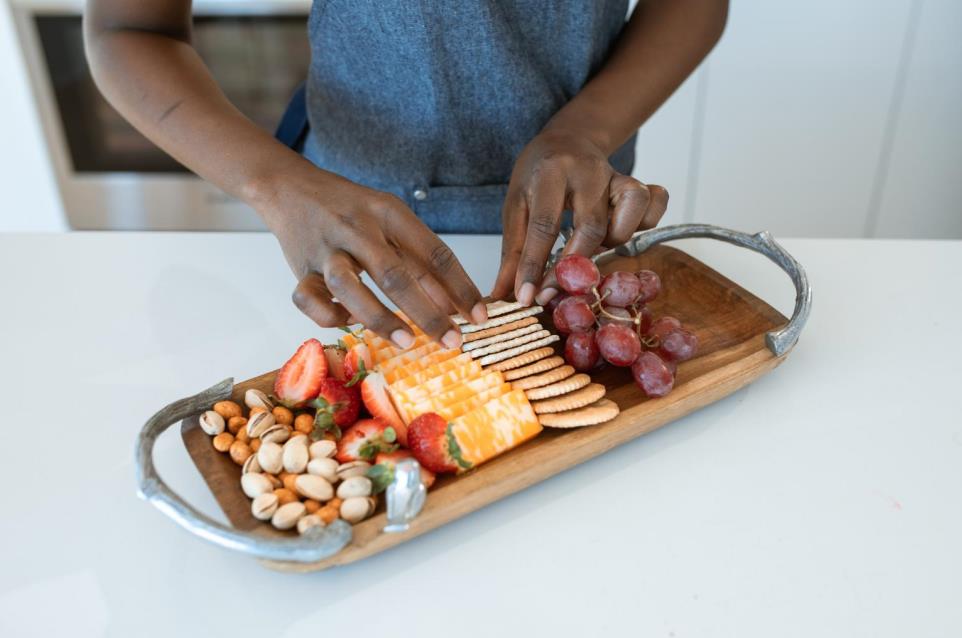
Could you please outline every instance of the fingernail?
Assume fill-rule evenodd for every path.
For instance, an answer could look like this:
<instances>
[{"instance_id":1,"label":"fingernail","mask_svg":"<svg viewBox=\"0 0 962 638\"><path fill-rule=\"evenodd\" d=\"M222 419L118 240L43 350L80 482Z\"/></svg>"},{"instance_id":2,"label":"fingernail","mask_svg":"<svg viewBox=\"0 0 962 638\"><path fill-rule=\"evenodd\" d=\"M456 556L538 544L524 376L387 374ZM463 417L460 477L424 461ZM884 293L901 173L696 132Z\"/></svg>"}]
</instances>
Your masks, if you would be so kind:
<instances>
[{"instance_id":1,"label":"fingernail","mask_svg":"<svg viewBox=\"0 0 962 638\"><path fill-rule=\"evenodd\" d=\"M414 338L412 334L402 329L397 329L391 333L391 340L399 347L403 349L409 348L414 343Z\"/></svg>"},{"instance_id":2,"label":"fingernail","mask_svg":"<svg viewBox=\"0 0 962 638\"><path fill-rule=\"evenodd\" d=\"M544 289L538 294L536 298L538 305L544 306L554 298L558 293L557 289L548 287Z\"/></svg>"},{"instance_id":3,"label":"fingernail","mask_svg":"<svg viewBox=\"0 0 962 638\"><path fill-rule=\"evenodd\" d=\"M535 293L535 287L533 283L529 282L523 283L518 292L517 297L518 302L525 306L530 306L533 301Z\"/></svg>"},{"instance_id":4,"label":"fingernail","mask_svg":"<svg viewBox=\"0 0 962 638\"><path fill-rule=\"evenodd\" d=\"M473 323L477 324L481 324L487 321L488 319L486 304L479 302L473 308L471 312Z\"/></svg>"},{"instance_id":5,"label":"fingernail","mask_svg":"<svg viewBox=\"0 0 962 638\"><path fill-rule=\"evenodd\" d=\"M445 333L441 340L442 344L448 349L455 349L460 347L462 341L460 332L452 329Z\"/></svg>"}]
</instances>

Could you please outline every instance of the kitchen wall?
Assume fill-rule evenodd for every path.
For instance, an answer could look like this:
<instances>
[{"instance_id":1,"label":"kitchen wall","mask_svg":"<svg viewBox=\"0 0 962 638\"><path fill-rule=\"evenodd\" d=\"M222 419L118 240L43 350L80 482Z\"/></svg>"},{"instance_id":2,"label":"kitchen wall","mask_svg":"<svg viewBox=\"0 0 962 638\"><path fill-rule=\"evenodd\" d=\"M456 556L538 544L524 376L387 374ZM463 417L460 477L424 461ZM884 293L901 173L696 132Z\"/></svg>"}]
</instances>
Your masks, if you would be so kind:
<instances>
[{"instance_id":1,"label":"kitchen wall","mask_svg":"<svg viewBox=\"0 0 962 638\"><path fill-rule=\"evenodd\" d=\"M802 3L755 0L733 0L727 33L709 59L641 131L636 177L667 186L672 195L668 222L705 221L751 231L767 229L779 236L962 238L962 3L957 0L812 0ZM0 187L7 197L0 211L0 231L18 229L55 230L64 227L62 207L29 90L5 0L0 0L0 95L6 96L0 105Z\"/></svg>"}]
</instances>

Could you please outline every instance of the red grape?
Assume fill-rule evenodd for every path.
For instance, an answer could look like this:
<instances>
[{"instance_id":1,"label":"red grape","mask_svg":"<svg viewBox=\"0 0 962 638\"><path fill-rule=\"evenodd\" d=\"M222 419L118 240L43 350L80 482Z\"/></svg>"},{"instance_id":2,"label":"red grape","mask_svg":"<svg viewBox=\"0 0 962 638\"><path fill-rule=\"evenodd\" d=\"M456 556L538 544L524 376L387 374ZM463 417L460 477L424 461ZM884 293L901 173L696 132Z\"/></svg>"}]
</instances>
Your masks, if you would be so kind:
<instances>
[{"instance_id":1,"label":"red grape","mask_svg":"<svg viewBox=\"0 0 962 638\"><path fill-rule=\"evenodd\" d=\"M677 319L670 316L664 316L653 322L647 332L649 336L655 337L661 340L671 332L682 329L682 323Z\"/></svg>"},{"instance_id":2,"label":"red grape","mask_svg":"<svg viewBox=\"0 0 962 638\"><path fill-rule=\"evenodd\" d=\"M624 321L613 319L603 314L599 315L598 320L601 326L608 324L618 324L622 325L633 326L632 320L633 318L631 313L626 308L618 307L606 307L603 308L608 314L623 318Z\"/></svg>"},{"instance_id":3,"label":"red grape","mask_svg":"<svg viewBox=\"0 0 962 638\"><path fill-rule=\"evenodd\" d=\"M598 347L595 341L594 331L571 333L567 338L564 351L565 355L565 360L577 370L582 372L591 370L598 364L600 357Z\"/></svg>"},{"instance_id":4,"label":"red grape","mask_svg":"<svg viewBox=\"0 0 962 638\"><path fill-rule=\"evenodd\" d=\"M661 290L661 281L658 275L654 271L648 270L640 270L635 274L640 284L640 290L638 300L639 303L648 303L658 295Z\"/></svg>"},{"instance_id":5,"label":"red grape","mask_svg":"<svg viewBox=\"0 0 962 638\"><path fill-rule=\"evenodd\" d=\"M641 282L632 272L616 271L606 276L602 281L598 290L601 297L606 305L623 308L633 304L641 292Z\"/></svg>"},{"instance_id":6,"label":"red grape","mask_svg":"<svg viewBox=\"0 0 962 638\"><path fill-rule=\"evenodd\" d=\"M638 336L630 324L623 325L609 324L601 327L597 332L595 338L601 356L607 361L615 366L626 367L631 365L641 352L641 344Z\"/></svg>"},{"instance_id":7,"label":"red grape","mask_svg":"<svg viewBox=\"0 0 962 638\"><path fill-rule=\"evenodd\" d=\"M662 397L670 392L674 383L674 378L672 372L663 360L653 352L645 351L640 354L631 367L632 374L635 381L648 398Z\"/></svg>"},{"instance_id":8,"label":"red grape","mask_svg":"<svg viewBox=\"0 0 962 638\"><path fill-rule=\"evenodd\" d=\"M673 361L663 359L664 364L668 368L674 378L676 376L677 368L677 363Z\"/></svg>"},{"instance_id":9,"label":"red grape","mask_svg":"<svg viewBox=\"0 0 962 638\"><path fill-rule=\"evenodd\" d=\"M581 255L572 254L565 256L558 261L555 267L556 277L559 285L568 293L574 295L587 294L600 283L600 272L592 260Z\"/></svg>"},{"instance_id":10,"label":"red grape","mask_svg":"<svg viewBox=\"0 0 962 638\"><path fill-rule=\"evenodd\" d=\"M691 359L697 350L698 346L698 338L692 333L683 329L679 329L669 333L661 338L661 343L657 353L664 359L679 362L685 361Z\"/></svg>"},{"instance_id":11,"label":"red grape","mask_svg":"<svg viewBox=\"0 0 962 638\"><path fill-rule=\"evenodd\" d=\"M639 330L642 335L648 333L652 325L653 319L653 314L650 309L645 306L641 306L637 311L637 315L640 319Z\"/></svg>"},{"instance_id":12,"label":"red grape","mask_svg":"<svg viewBox=\"0 0 962 638\"><path fill-rule=\"evenodd\" d=\"M546 313L553 313L556 308L560 303L563 299L568 296L560 292L557 294L548 301L544 306Z\"/></svg>"},{"instance_id":13,"label":"red grape","mask_svg":"<svg viewBox=\"0 0 962 638\"><path fill-rule=\"evenodd\" d=\"M566 333L584 332L593 328L595 323L595 316L590 305L584 296L579 295L565 298L556 308L553 314L553 320L559 332Z\"/></svg>"}]
</instances>

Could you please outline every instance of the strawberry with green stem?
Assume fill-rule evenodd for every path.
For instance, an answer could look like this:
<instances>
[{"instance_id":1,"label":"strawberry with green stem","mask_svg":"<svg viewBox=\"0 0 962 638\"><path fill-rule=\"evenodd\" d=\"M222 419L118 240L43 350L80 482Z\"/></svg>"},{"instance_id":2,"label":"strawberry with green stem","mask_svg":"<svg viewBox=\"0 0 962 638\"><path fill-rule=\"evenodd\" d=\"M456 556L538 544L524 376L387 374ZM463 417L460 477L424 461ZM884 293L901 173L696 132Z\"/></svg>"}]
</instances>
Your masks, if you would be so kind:
<instances>
[{"instance_id":1,"label":"strawberry with green stem","mask_svg":"<svg viewBox=\"0 0 962 638\"><path fill-rule=\"evenodd\" d=\"M371 419L361 419L345 430L338 443L337 450L335 457L338 462L343 463L360 460L372 462L380 452L393 452L398 449L397 434L393 427L378 419Z\"/></svg>"},{"instance_id":2,"label":"strawberry with green stem","mask_svg":"<svg viewBox=\"0 0 962 638\"><path fill-rule=\"evenodd\" d=\"M341 437L342 430L356 422L359 414L361 402L357 388L349 387L344 383L333 378L325 378L321 384L316 398L310 404L316 411L313 430L311 437L315 440L322 438L325 433L331 432L336 439Z\"/></svg>"}]
</instances>

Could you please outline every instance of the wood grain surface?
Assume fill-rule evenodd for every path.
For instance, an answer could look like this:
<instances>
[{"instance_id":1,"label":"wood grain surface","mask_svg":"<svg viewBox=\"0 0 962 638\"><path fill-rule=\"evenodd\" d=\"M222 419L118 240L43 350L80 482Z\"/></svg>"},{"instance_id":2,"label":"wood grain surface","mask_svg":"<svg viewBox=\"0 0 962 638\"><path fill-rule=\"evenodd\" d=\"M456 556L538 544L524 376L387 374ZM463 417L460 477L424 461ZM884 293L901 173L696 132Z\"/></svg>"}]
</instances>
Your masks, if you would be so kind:
<instances>
[{"instance_id":1,"label":"wood grain surface","mask_svg":"<svg viewBox=\"0 0 962 638\"><path fill-rule=\"evenodd\" d=\"M386 518L382 504L372 517L355 526L352 542L334 557L312 564L264 562L268 567L286 571L313 571L357 561L418 536L578 464L722 398L748 384L778 365L786 357L776 358L764 345L764 333L787 323L787 319L763 301L686 253L667 246L654 246L639 257L615 257L602 264L602 271L652 269L662 277L663 293L650 304L655 316L674 315L699 337L699 356L678 366L675 388L667 397L647 400L635 385L628 370L609 367L592 374L593 380L602 383L623 412L615 419L602 425L570 430L547 430L532 440L462 475L441 477L431 489L423 511L404 534L383 534ZM233 527L266 535L289 535L251 517L249 499L240 491L240 468L225 455L214 451L209 437L199 428L195 417L182 423L182 436L189 453ZM240 402L247 388L272 389L274 371L235 385L234 398ZM542 317L542 322L550 326L550 317Z\"/></svg>"}]
</instances>

